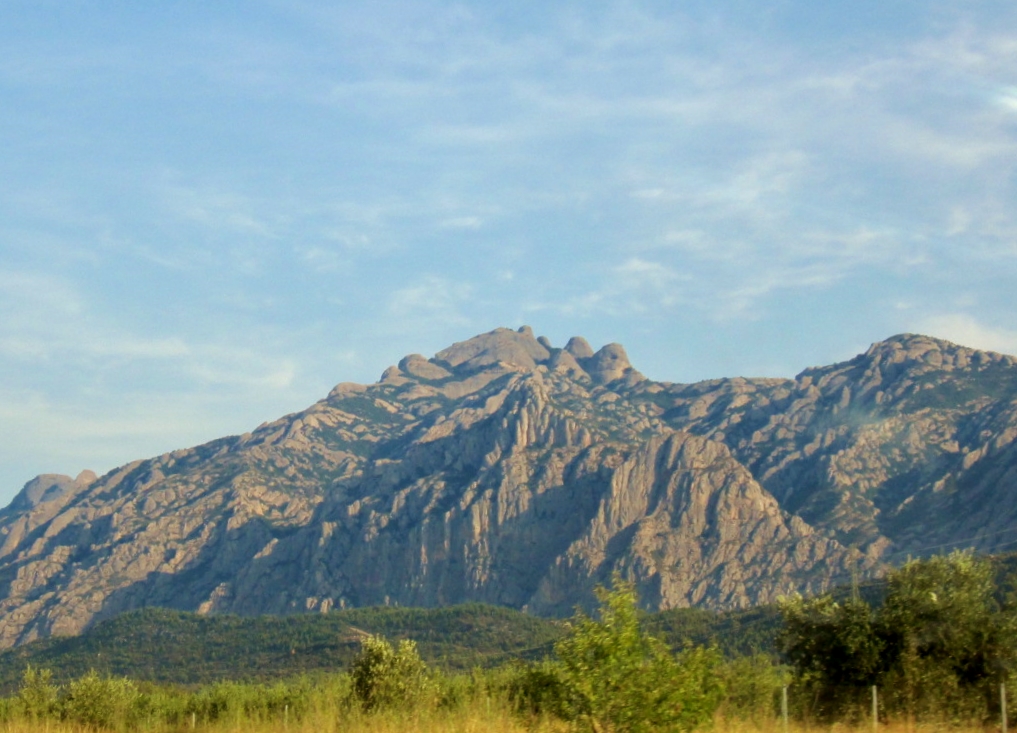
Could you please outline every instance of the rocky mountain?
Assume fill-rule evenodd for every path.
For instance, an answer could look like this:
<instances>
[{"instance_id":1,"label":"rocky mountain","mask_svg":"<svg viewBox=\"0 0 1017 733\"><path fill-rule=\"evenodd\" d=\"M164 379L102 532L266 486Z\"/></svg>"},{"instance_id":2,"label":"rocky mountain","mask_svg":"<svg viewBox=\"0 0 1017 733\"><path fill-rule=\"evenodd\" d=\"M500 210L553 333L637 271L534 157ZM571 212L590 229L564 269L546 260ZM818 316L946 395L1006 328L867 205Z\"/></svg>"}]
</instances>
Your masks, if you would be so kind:
<instances>
[{"instance_id":1,"label":"rocky mountain","mask_svg":"<svg viewBox=\"0 0 1017 733\"><path fill-rule=\"evenodd\" d=\"M96 621L136 607L159 606L209 613L280 614L372 605L436 606L477 600L551 615L566 614L616 571L636 582L647 608L664 609L693 605L738 608L876 573L898 558L960 545L991 552L1017 542L1017 448L1017 360L920 336L895 336L846 363L807 370L794 379L726 379L687 385L650 381L635 370L617 343L595 351L580 337L559 348L525 328L494 330L427 357L410 354L372 385L341 384L316 405L245 434L130 464L101 477L38 477L0 515L0 647L55 634L75 634Z\"/></svg>"}]
</instances>

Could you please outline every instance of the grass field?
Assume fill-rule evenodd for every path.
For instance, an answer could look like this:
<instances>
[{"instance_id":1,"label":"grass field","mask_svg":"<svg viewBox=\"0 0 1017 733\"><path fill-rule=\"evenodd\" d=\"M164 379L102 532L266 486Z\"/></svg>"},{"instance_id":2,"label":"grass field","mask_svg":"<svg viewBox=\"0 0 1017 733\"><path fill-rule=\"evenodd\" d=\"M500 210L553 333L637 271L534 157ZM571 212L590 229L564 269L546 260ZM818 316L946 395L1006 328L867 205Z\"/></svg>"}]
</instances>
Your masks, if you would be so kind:
<instances>
[{"instance_id":1,"label":"grass field","mask_svg":"<svg viewBox=\"0 0 1017 733\"><path fill-rule=\"evenodd\" d=\"M531 733L566 733L577 729L561 721L522 719L505 708L477 706L466 710L425 712L414 714L395 712L338 715L326 712L307 716L299 721L258 721L248 720L220 721L210 724L197 723L193 729L189 722L172 726L161 724L147 729L143 724L138 730L156 733L185 733L193 730L199 733ZM910 723L902 722L880 723L877 733L987 733L1000 727L944 721L936 722ZM95 729L73 723L52 721L11 721L0 725L0 733L94 733ZM755 721L718 719L709 730L713 733L785 733L779 720ZM791 720L786 733L874 733L871 724L847 725L843 723L808 725Z\"/></svg>"},{"instance_id":2,"label":"grass field","mask_svg":"<svg viewBox=\"0 0 1017 733\"><path fill-rule=\"evenodd\" d=\"M206 723L199 720L174 723L157 722L150 725L140 722L133 730L155 733L241 733L395 733L404 731L466 733L552 733L569 731L570 727L560 721L522 719L502 705L475 704L455 710L385 711L367 714L348 709L325 709L309 712L297 720L260 720L243 717ZM15 720L0 724L0 733L94 733L95 728L65 721L46 720L35 722L28 720Z\"/></svg>"}]
</instances>

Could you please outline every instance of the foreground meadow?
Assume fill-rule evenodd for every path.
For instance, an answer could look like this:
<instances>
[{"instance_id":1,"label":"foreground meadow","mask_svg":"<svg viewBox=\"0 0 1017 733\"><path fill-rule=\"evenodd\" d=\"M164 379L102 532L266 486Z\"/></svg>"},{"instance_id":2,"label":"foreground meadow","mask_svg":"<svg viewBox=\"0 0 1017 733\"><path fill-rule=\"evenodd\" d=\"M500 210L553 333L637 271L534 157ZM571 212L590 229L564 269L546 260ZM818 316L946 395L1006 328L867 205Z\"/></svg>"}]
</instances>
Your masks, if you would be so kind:
<instances>
[{"instance_id":1,"label":"foreground meadow","mask_svg":"<svg viewBox=\"0 0 1017 733\"><path fill-rule=\"evenodd\" d=\"M425 714L410 714L391 712L362 715L333 715L324 713L310 716L298 721L261 721L244 719L209 723L197 723L193 729L189 721L175 724L157 723L149 727L142 724L137 730L159 733L184 733L192 730L207 733L529 733L568 733L576 728L558 719L524 719L506 709L480 707L467 710L430 712ZM965 724L943 720L938 722L909 723L901 721L879 724L878 733L985 733L999 729L999 725ZM68 721L41 721L17 720L0 724L1 733L95 733L96 727ZM720 718L703 729L717 733L785 733L785 729L779 719L768 721L751 721ZM807 724L791 720L786 733L873 733L869 722L856 725L840 723Z\"/></svg>"}]
</instances>

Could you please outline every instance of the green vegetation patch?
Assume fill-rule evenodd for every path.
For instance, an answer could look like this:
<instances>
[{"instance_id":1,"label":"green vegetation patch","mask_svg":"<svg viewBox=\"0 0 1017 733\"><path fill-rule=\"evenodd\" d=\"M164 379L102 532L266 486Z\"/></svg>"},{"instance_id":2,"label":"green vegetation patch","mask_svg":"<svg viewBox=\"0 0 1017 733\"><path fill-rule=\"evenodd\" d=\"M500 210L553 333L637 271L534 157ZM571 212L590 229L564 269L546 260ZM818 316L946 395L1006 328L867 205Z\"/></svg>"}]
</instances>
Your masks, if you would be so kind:
<instances>
[{"instance_id":1,"label":"green vegetation patch","mask_svg":"<svg viewBox=\"0 0 1017 733\"><path fill-rule=\"evenodd\" d=\"M775 659L778 653L777 640L782 624L779 609L775 603L744 610L717 612L696 608L673 609L649 616L644 623L650 633L662 637L671 648L679 649L694 645L714 647L728 659L761 654Z\"/></svg>"},{"instance_id":2,"label":"green vegetation patch","mask_svg":"<svg viewBox=\"0 0 1017 733\"><path fill-rule=\"evenodd\" d=\"M370 608L278 617L202 616L188 612L151 608L129 612L102 622L80 636L48 638L0 653L0 687L8 692L16 689L26 666L53 669L55 682L63 683L94 670L104 674L166 684L193 685L240 677L252 681L268 681L297 675L333 672L346 668L359 652L362 639L369 634L415 641L424 661L451 671L494 666L516 658L539 658L548 653L563 631L560 623L501 607L471 604L435 609Z\"/></svg>"}]
</instances>

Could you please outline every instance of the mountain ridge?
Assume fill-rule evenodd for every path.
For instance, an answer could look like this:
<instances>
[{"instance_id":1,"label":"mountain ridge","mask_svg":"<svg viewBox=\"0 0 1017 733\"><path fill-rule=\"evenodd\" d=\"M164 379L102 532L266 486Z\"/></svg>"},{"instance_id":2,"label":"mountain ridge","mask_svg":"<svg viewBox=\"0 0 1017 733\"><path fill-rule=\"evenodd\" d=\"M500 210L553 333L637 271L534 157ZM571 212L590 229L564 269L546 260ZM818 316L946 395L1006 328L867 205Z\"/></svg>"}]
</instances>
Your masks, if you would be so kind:
<instances>
[{"instance_id":1,"label":"mountain ridge","mask_svg":"<svg viewBox=\"0 0 1017 733\"><path fill-rule=\"evenodd\" d=\"M897 335L840 364L808 368L792 379L732 378L687 384L651 381L632 367L623 347L611 343L595 351L579 336L559 348L527 327L490 331L426 357L411 353L371 385L340 383L322 401L246 433L129 464L99 477L33 480L0 515L0 647L51 635L73 633L128 609L159 605L202 613L294 613L373 605L437 606L479 601L561 616L591 599L593 587L618 572L635 582L648 608L743 608L792 591L819 591L838 578L875 575L898 553L962 540L986 552L1017 538L1017 512L1008 498L1017 485L1017 359L914 334Z\"/></svg>"}]
</instances>

